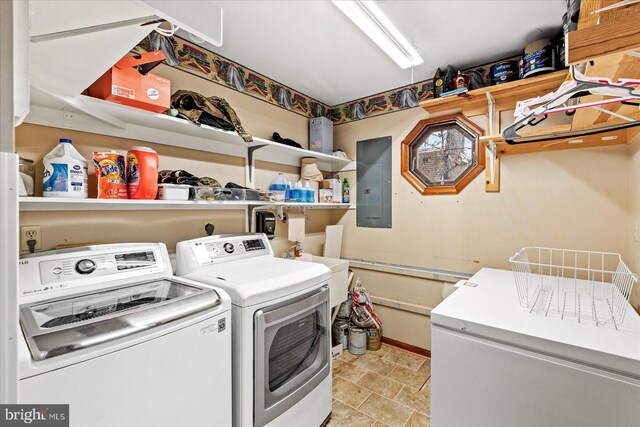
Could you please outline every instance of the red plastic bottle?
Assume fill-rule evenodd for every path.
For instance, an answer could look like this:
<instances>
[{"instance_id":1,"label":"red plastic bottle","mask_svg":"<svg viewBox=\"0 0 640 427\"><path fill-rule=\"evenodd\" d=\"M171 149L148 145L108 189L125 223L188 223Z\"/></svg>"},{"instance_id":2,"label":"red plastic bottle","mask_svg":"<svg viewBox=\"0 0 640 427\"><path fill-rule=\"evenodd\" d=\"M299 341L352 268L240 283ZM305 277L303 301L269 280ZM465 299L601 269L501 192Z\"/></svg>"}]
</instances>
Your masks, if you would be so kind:
<instances>
[{"instance_id":1,"label":"red plastic bottle","mask_svg":"<svg viewBox=\"0 0 640 427\"><path fill-rule=\"evenodd\" d=\"M158 167L159 163L157 153L152 148L136 146L131 148L127 154L127 178L128 194L130 199L155 199L158 191Z\"/></svg>"}]
</instances>

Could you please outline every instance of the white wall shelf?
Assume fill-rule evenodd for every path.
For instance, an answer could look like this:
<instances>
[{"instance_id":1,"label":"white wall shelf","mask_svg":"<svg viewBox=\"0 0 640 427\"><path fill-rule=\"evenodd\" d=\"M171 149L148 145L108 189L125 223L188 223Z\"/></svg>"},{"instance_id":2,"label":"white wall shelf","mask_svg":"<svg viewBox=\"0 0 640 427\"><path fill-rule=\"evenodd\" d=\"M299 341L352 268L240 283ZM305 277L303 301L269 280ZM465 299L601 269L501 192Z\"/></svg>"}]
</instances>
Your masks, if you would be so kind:
<instances>
[{"instance_id":1,"label":"white wall shelf","mask_svg":"<svg viewBox=\"0 0 640 427\"><path fill-rule=\"evenodd\" d=\"M315 203L281 203L258 201L190 201L156 200L91 199L82 199L39 197L19 197L20 211L110 211L161 210L243 210L251 206L257 209L275 209L279 207L297 209L301 208L318 209L348 209L353 207L349 204Z\"/></svg>"},{"instance_id":2,"label":"white wall shelf","mask_svg":"<svg viewBox=\"0 0 640 427\"><path fill-rule=\"evenodd\" d=\"M285 209L355 209L355 205L347 203L301 203L288 202L284 203L263 203L254 207L254 209L259 210L276 209L281 207Z\"/></svg>"},{"instance_id":3,"label":"white wall shelf","mask_svg":"<svg viewBox=\"0 0 640 427\"><path fill-rule=\"evenodd\" d=\"M199 126L182 119L122 105L82 95L75 97L62 96L43 91L33 87L31 110L25 121L28 123L151 142L165 145L247 158L249 149L254 148L253 159L294 166L300 166L300 158L313 157L318 160L318 167L322 170L334 172L345 170L353 170L355 164L352 160L292 147L257 137L253 137L253 142L247 143L235 132L225 131L205 125Z\"/></svg>"}]
</instances>

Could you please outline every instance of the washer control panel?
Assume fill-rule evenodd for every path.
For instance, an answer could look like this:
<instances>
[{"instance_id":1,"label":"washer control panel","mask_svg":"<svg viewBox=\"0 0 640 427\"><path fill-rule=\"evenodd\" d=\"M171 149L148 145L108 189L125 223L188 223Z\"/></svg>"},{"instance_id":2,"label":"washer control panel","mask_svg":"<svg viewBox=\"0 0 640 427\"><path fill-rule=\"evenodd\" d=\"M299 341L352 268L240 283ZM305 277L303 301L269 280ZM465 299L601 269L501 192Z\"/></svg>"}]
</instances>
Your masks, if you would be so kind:
<instances>
[{"instance_id":1,"label":"washer control panel","mask_svg":"<svg viewBox=\"0 0 640 427\"><path fill-rule=\"evenodd\" d=\"M113 253L98 255L91 257L70 258L57 260L46 261L40 262L40 271L42 283L46 284L69 280L77 279L88 276L102 276L119 273L124 270L147 268L156 266L158 262L153 251L143 251L141 252Z\"/></svg>"},{"instance_id":2,"label":"washer control panel","mask_svg":"<svg viewBox=\"0 0 640 427\"><path fill-rule=\"evenodd\" d=\"M43 254L42 257L30 257L19 261L21 276L21 295L27 295L51 291L68 287L81 286L85 283L94 283L105 279L109 276L108 280L113 280L125 276L135 276L158 272L165 269L161 253L153 248L141 248L136 250L115 252L109 251L89 251L74 253L60 253L52 255Z\"/></svg>"},{"instance_id":3,"label":"washer control panel","mask_svg":"<svg viewBox=\"0 0 640 427\"><path fill-rule=\"evenodd\" d=\"M261 235L250 235L248 236L238 236L222 238L209 241L205 239L200 239L190 242L190 246L199 265L206 265L215 263L220 260L227 261L261 255L270 254L270 248Z\"/></svg>"}]
</instances>

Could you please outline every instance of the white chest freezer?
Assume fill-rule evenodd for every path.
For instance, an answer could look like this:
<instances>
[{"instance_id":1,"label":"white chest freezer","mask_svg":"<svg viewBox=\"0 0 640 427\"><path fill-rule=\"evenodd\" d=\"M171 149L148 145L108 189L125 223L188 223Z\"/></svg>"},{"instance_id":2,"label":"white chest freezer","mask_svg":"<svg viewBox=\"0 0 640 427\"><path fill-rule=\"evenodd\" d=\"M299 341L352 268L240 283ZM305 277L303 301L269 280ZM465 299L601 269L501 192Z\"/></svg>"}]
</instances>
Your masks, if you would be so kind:
<instances>
[{"instance_id":1,"label":"white chest freezer","mask_svg":"<svg viewBox=\"0 0 640 427\"><path fill-rule=\"evenodd\" d=\"M463 285L432 311L431 426L637 426L640 419L640 317L629 307L624 322L615 329L613 325L603 326L532 313L519 304L513 273L509 271L483 269L467 281L472 285Z\"/></svg>"}]
</instances>

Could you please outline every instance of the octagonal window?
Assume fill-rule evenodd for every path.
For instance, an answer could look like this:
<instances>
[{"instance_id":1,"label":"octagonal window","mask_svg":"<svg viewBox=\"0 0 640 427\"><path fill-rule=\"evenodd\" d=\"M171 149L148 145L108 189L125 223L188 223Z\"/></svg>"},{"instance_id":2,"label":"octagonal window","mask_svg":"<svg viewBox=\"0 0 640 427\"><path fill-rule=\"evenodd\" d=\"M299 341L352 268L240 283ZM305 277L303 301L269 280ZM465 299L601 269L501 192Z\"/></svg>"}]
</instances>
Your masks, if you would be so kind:
<instances>
[{"instance_id":1,"label":"octagonal window","mask_svg":"<svg viewBox=\"0 0 640 427\"><path fill-rule=\"evenodd\" d=\"M476 176L484 169L485 157L484 149L479 149L479 137L483 131L461 114L420 121L408 136L402 143L402 175L410 182L423 194L458 193Z\"/></svg>"}]
</instances>

